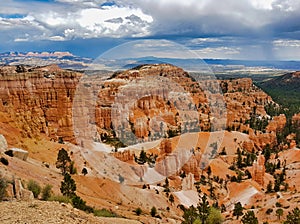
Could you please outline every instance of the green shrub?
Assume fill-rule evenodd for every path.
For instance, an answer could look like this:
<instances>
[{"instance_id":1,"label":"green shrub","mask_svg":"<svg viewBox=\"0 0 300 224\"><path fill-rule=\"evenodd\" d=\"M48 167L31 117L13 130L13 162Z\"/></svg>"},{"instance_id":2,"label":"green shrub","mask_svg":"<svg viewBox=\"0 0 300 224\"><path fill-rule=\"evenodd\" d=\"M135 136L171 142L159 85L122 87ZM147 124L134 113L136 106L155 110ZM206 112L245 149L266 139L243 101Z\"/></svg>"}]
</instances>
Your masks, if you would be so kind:
<instances>
[{"instance_id":1,"label":"green shrub","mask_svg":"<svg viewBox=\"0 0 300 224\"><path fill-rule=\"evenodd\" d=\"M91 207L87 205L86 206L86 202L78 196L77 195L72 198L72 203L73 207L87 212L90 213L94 212L94 209Z\"/></svg>"},{"instance_id":2,"label":"green shrub","mask_svg":"<svg viewBox=\"0 0 300 224\"><path fill-rule=\"evenodd\" d=\"M46 184L42 190L42 200L46 200L45 201L49 200L50 196L51 198L51 194L52 186L48 184L47 185Z\"/></svg>"},{"instance_id":3,"label":"green shrub","mask_svg":"<svg viewBox=\"0 0 300 224\"><path fill-rule=\"evenodd\" d=\"M86 168L84 167L81 172L84 176L88 174L88 172Z\"/></svg>"},{"instance_id":4,"label":"green shrub","mask_svg":"<svg viewBox=\"0 0 300 224\"><path fill-rule=\"evenodd\" d=\"M157 212L156 207L153 206L151 209L150 213L152 217L155 217Z\"/></svg>"},{"instance_id":5,"label":"green shrub","mask_svg":"<svg viewBox=\"0 0 300 224\"><path fill-rule=\"evenodd\" d=\"M268 208L266 212L266 214L270 215L273 211L273 209L272 208Z\"/></svg>"},{"instance_id":6,"label":"green shrub","mask_svg":"<svg viewBox=\"0 0 300 224\"><path fill-rule=\"evenodd\" d=\"M33 180L29 180L29 182L27 184L27 189L31 191L32 191L32 192L34 196L34 198L38 198L39 195L41 191L41 187L40 186L37 182Z\"/></svg>"},{"instance_id":7,"label":"green shrub","mask_svg":"<svg viewBox=\"0 0 300 224\"><path fill-rule=\"evenodd\" d=\"M0 160L1 163L7 166L9 163L7 159L3 157L1 157Z\"/></svg>"},{"instance_id":8,"label":"green shrub","mask_svg":"<svg viewBox=\"0 0 300 224\"><path fill-rule=\"evenodd\" d=\"M139 207L134 210L136 211L134 211L137 216L140 216L142 212L142 209Z\"/></svg>"},{"instance_id":9,"label":"green shrub","mask_svg":"<svg viewBox=\"0 0 300 224\"><path fill-rule=\"evenodd\" d=\"M51 197L47 200L50 201L57 201L61 203L71 203L71 199L69 197L61 195L51 195Z\"/></svg>"},{"instance_id":10,"label":"green shrub","mask_svg":"<svg viewBox=\"0 0 300 224\"><path fill-rule=\"evenodd\" d=\"M94 215L100 217L117 217L117 214L113 212L106 209L96 210L94 208Z\"/></svg>"}]
</instances>

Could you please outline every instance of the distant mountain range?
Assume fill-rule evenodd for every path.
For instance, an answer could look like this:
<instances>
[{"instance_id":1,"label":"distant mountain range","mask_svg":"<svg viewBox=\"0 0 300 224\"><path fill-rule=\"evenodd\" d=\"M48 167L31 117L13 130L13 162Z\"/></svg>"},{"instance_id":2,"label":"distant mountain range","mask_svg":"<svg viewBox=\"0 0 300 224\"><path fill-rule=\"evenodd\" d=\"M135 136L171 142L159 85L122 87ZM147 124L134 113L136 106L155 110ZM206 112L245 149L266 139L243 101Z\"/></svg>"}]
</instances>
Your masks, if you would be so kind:
<instances>
[{"instance_id":1,"label":"distant mountain range","mask_svg":"<svg viewBox=\"0 0 300 224\"><path fill-rule=\"evenodd\" d=\"M74 55L69 52L28 52L24 53L20 52L7 52L3 53L0 53L0 65L18 65L20 64L34 66L43 66L52 64L56 64L62 68L78 70L84 70L92 63L93 59L80 57Z\"/></svg>"},{"instance_id":2,"label":"distant mountain range","mask_svg":"<svg viewBox=\"0 0 300 224\"><path fill-rule=\"evenodd\" d=\"M43 65L56 64L63 68L78 70L92 69L94 64L98 69L100 65L105 69L128 69L144 64L169 63L183 68L187 70L194 70L206 67L217 73L247 70L258 70L269 69L274 70L278 69L283 70L291 70L293 71L300 70L300 61L265 61L243 60L219 59L188 59L170 58L146 57L136 58L114 59L106 60L102 58L98 59L80 57L68 52L28 52L24 53L20 52L7 52L3 53L0 53L0 65L11 65L22 64L34 66L39 66Z\"/></svg>"}]
</instances>

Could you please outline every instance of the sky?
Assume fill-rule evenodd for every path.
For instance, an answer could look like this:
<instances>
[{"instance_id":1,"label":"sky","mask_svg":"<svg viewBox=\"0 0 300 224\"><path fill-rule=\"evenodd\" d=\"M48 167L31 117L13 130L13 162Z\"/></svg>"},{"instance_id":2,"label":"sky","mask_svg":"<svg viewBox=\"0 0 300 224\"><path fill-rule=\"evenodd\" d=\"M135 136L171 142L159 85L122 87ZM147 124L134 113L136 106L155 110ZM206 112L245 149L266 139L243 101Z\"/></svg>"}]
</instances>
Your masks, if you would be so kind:
<instances>
[{"instance_id":1,"label":"sky","mask_svg":"<svg viewBox=\"0 0 300 224\"><path fill-rule=\"evenodd\" d=\"M147 44L151 40L166 40L174 42L187 48L202 58L237 59L264 60L300 60L300 0L294 0L161 0L125 0L121 1L87 0L0 0L0 52L15 51L23 52L36 51L68 51L76 55L96 58L104 52L114 47L131 41L146 40ZM185 56L177 52L171 56L180 58ZM163 51L161 46L151 46L159 52Z\"/></svg>"}]
</instances>

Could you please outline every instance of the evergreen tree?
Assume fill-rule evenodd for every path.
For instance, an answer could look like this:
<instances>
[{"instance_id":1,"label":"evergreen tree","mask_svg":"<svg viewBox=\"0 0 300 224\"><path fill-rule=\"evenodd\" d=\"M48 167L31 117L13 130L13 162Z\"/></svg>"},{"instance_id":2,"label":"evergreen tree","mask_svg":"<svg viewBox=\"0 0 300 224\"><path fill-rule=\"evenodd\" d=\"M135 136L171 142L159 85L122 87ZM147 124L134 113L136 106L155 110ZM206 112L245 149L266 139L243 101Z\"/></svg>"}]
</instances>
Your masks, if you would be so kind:
<instances>
[{"instance_id":1,"label":"evergreen tree","mask_svg":"<svg viewBox=\"0 0 300 224\"><path fill-rule=\"evenodd\" d=\"M280 218L283 214L283 209L280 208L276 210L276 214L279 220L280 220Z\"/></svg>"},{"instance_id":2,"label":"evergreen tree","mask_svg":"<svg viewBox=\"0 0 300 224\"><path fill-rule=\"evenodd\" d=\"M198 204L197 208L199 213L199 217L203 224L205 223L208 217L209 213L209 207L210 209L209 202L207 200L207 196L205 194L201 197L201 201Z\"/></svg>"},{"instance_id":3,"label":"evergreen tree","mask_svg":"<svg viewBox=\"0 0 300 224\"><path fill-rule=\"evenodd\" d=\"M241 220L243 224L258 224L258 220L253 211L248 211L242 218Z\"/></svg>"},{"instance_id":4,"label":"evergreen tree","mask_svg":"<svg viewBox=\"0 0 300 224\"><path fill-rule=\"evenodd\" d=\"M88 172L86 168L83 168L81 173L85 176L87 173L88 175Z\"/></svg>"},{"instance_id":5,"label":"evergreen tree","mask_svg":"<svg viewBox=\"0 0 300 224\"><path fill-rule=\"evenodd\" d=\"M188 208L189 209L184 209L184 215L183 213L184 222L183 220L182 224L193 224L198 217L198 212L196 208L193 205Z\"/></svg>"},{"instance_id":6,"label":"evergreen tree","mask_svg":"<svg viewBox=\"0 0 300 224\"><path fill-rule=\"evenodd\" d=\"M280 186L281 184L279 178L276 178L274 185L274 191L276 192L280 191Z\"/></svg>"},{"instance_id":7,"label":"evergreen tree","mask_svg":"<svg viewBox=\"0 0 300 224\"><path fill-rule=\"evenodd\" d=\"M210 176L212 172L211 168L212 167L208 166L207 171L208 176Z\"/></svg>"},{"instance_id":8,"label":"evergreen tree","mask_svg":"<svg viewBox=\"0 0 300 224\"><path fill-rule=\"evenodd\" d=\"M157 212L156 207L153 206L151 209L150 213L152 217L155 217Z\"/></svg>"},{"instance_id":9,"label":"evergreen tree","mask_svg":"<svg viewBox=\"0 0 300 224\"><path fill-rule=\"evenodd\" d=\"M294 208L292 212L289 212L286 218L288 219L283 223L286 224L300 224L300 210L297 206L296 208Z\"/></svg>"},{"instance_id":10,"label":"evergreen tree","mask_svg":"<svg viewBox=\"0 0 300 224\"><path fill-rule=\"evenodd\" d=\"M71 162L71 160L67 152L63 147L61 150L59 150L56 163L56 168L60 169L62 173L62 175L65 175L69 170L69 165Z\"/></svg>"},{"instance_id":11,"label":"evergreen tree","mask_svg":"<svg viewBox=\"0 0 300 224\"><path fill-rule=\"evenodd\" d=\"M238 168L242 168L242 164L243 166L242 161L242 156L241 151L238 147L237 152L237 164Z\"/></svg>"},{"instance_id":12,"label":"evergreen tree","mask_svg":"<svg viewBox=\"0 0 300 224\"><path fill-rule=\"evenodd\" d=\"M268 143L265 148L264 153L265 160L266 162L270 159L271 153L270 146Z\"/></svg>"},{"instance_id":13,"label":"evergreen tree","mask_svg":"<svg viewBox=\"0 0 300 224\"><path fill-rule=\"evenodd\" d=\"M171 194L169 197L169 202L170 200L171 204L173 204L175 200L174 201L174 196Z\"/></svg>"},{"instance_id":14,"label":"evergreen tree","mask_svg":"<svg viewBox=\"0 0 300 224\"><path fill-rule=\"evenodd\" d=\"M63 195L71 198L75 196L76 186L76 182L75 184L74 178L73 180L69 173L67 173L64 175L64 179L61 183L61 185L60 190Z\"/></svg>"},{"instance_id":15,"label":"evergreen tree","mask_svg":"<svg viewBox=\"0 0 300 224\"><path fill-rule=\"evenodd\" d=\"M234 216L238 217L235 219L239 219L239 217L243 215L243 207L240 202L238 202L234 205L233 216Z\"/></svg>"}]
</instances>

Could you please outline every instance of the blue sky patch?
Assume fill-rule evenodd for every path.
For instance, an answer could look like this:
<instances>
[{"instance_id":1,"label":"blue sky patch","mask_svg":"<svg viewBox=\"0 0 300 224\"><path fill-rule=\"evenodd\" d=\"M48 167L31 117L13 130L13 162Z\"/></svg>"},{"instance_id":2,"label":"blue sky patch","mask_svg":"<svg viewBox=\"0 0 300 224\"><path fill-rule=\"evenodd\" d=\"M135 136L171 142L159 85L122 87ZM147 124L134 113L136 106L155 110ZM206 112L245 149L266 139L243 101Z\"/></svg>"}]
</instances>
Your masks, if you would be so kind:
<instances>
[{"instance_id":1,"label":"blue sky patch","mask_svg":"<svg viewBox=\"0 0 300 224\"><path fill-rule=\"evenodd\" d=\"M56 1L54 0L13 0L16 2L40 2L51 3Z\"/></svg>"},{"instance_id":2,"label":"blue sky patch","mask_svg":"<svg viewBox=\"0 0 300 224\"><path fill-rule=\"evenodd\" d=\"M0 14L0 18L10 19L14 19L23 18L27 16L24 14Z\"/></svg>"},{"instance_id":3,"label":"blue sky patch","mask_svg":"<svg viewBox=\"0 0 300 224\"><path fill-rule=\"evenodd\" d=\"M116 3L112 1L113 2L108 1L110 2L106 2L102 4L101 3L101 7L109 6L109 7L117 5L116 4Z\"/></svg>"}]
</instances>

